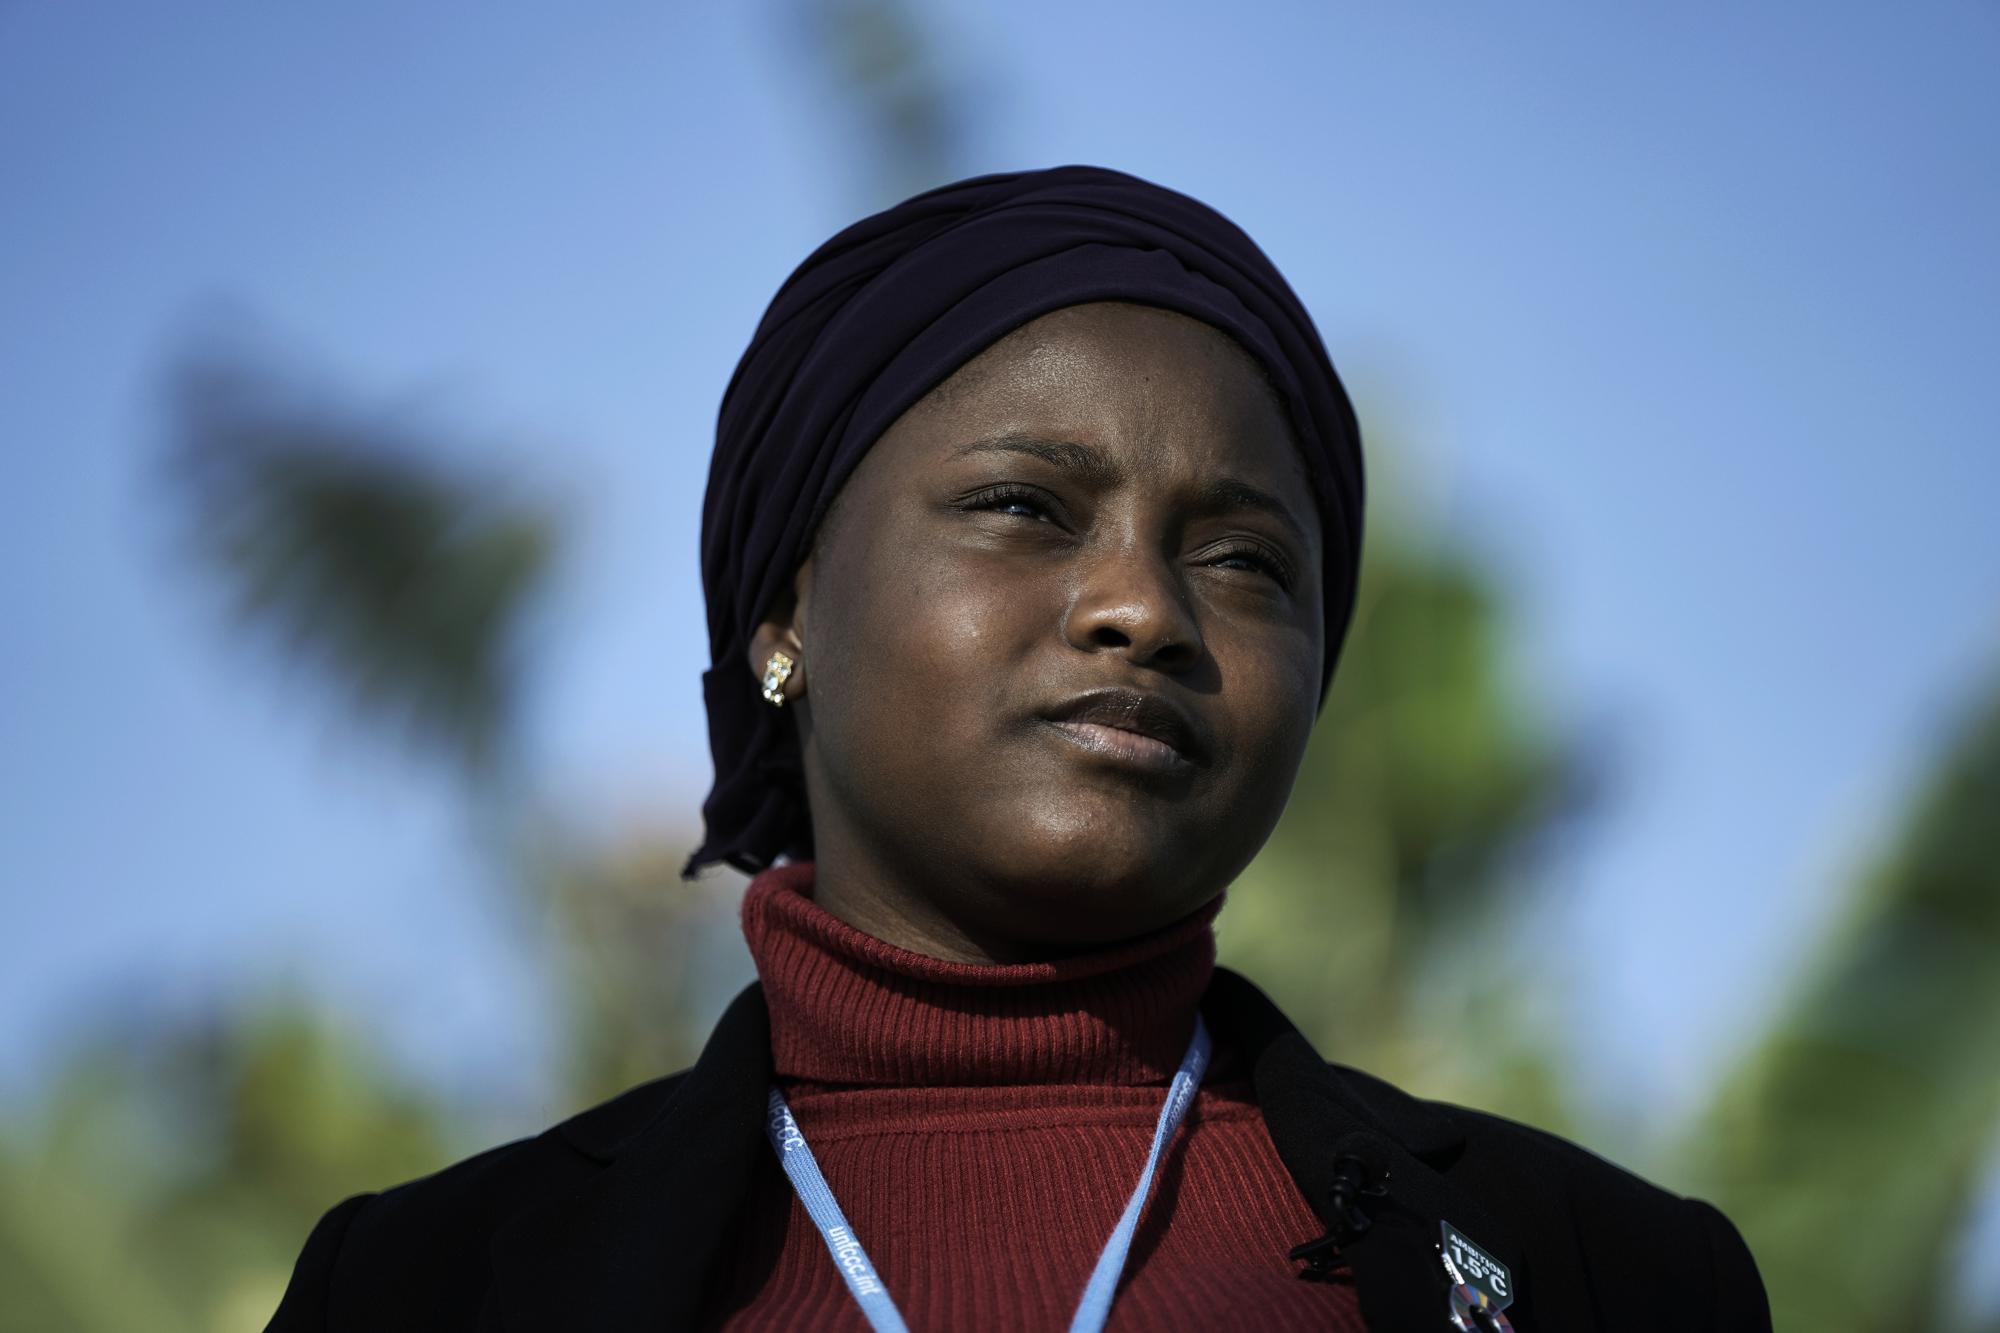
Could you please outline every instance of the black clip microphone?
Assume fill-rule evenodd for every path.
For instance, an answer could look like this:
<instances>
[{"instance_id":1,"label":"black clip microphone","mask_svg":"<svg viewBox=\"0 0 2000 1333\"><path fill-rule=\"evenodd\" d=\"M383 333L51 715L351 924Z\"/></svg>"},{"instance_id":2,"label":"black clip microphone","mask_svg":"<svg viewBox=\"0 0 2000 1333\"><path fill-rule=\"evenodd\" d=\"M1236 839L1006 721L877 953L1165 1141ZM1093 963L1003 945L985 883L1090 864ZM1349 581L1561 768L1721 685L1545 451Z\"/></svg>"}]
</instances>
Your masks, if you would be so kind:
<instances>
[{"instance_id":1,"label":"black clip microphone","mask_svg":"<svg viewBox=\"0 0 2000 1333\"><path fill-rule=\"evenodd\" d=\"M1330 1194L1331 1225L1325 1235L1291 1248L1289 1258L1307 1264L1299 1276L1307 1280L1329 1280L1338 1267L1342 1249L1366 1233L1373 1221L1360 1204L1360 1199L1386 1196L1387 1190L1381 1183L1387 1173L1372 1167L1363 1157L1351 1152L1342 1152L1335 1159ZM1348 1147L1356 1135L1336 1147Z\"/></svg>"}]
</instances>

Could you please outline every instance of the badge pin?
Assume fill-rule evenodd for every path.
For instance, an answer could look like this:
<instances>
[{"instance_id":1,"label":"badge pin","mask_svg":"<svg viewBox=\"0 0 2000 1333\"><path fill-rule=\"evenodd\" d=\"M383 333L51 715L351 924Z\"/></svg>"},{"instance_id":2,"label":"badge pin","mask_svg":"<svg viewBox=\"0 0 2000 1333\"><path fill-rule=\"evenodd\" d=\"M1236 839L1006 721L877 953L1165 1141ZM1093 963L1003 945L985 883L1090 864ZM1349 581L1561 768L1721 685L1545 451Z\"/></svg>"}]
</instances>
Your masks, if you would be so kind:
<instances>
[{"instance_id":1,"label":"badge pin","mask_svg":"<svg viewBox=\"0 0 2000 1333\"><path fill-rule=\"evenodd\" d=\"M1441 1258L1453 1285L1449 1300L1452 1326L1461 1333L1513 1333L1513 1327L1503 1312L1514 1300L1513 1280L1508 1268L1467 1238L1447 1221L1442 1224Z\"/></svg>"}]
</instances>

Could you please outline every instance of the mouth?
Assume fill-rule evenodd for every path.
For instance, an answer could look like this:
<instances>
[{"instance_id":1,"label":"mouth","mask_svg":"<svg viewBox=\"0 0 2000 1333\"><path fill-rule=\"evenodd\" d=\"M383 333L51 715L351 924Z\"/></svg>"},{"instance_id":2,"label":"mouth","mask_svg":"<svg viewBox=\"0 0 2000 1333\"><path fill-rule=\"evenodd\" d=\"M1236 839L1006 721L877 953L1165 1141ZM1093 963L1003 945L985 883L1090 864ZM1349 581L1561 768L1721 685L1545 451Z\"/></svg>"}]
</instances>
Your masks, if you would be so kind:
<instances>
[{"instance_id":1,"label":"mouth","mask_svg":"<svg viewBox=\"0 0 2000 1333\"><path fill-rule=\"evenodd\" d=\"M1127 689L1107 688L1081 694L1042 714L1057 734L1084 752L1112 765L1146 773L1167 775L1187 772L1207 761L1206 748L1192 722L1183 711L1160 696Z\"/></svg>"}]
</instances>

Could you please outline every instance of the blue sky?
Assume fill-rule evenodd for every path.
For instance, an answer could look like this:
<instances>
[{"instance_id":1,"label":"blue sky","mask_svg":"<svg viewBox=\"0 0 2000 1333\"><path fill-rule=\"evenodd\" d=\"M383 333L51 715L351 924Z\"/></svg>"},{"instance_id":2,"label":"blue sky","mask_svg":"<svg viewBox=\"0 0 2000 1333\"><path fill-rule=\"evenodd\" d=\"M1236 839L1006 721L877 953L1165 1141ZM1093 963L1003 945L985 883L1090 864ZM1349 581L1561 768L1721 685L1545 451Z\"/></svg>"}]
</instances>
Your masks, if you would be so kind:
<instances>
[{"instance_id":1,"label":"blue sky","mask_svg":"<svg viewBox=\"0 0 2000 1333\"><path fill-rule=\"evenodd\" d=\"M1754 1029L1846 883L1893 825L1966 695L2000 667L2000 455L1990 418L2000 311L2000 6L1972 0L1923 6L1466 7L951 4L925 10L953 78L969 89L968 171L1092 161L1144 174L1213 202L1258 238L1307 301L1358 405L1378 474L1399 473L1428 515L1495 569L1518 615L1522 678L1559 718L1609 730L1624 764L1615 799L1558 868L1568 908L1550 923L1575 1000L1578 1062L1607 1102L1694 1105L1738 1034ZM537 768L562 804L604 824L693 820L707 776L695 527L715 404L762 306L794 263L872 206L852 119L781 5L83 6L20 0L0 9L0 428L12 482L0 491L0 893L0 1091L22 1096L88 1015L190 1004L219 987L296 980L340 1001L443 1083L528 1090L548 1048L520 935L490 913L475 846L444 776L364 737L231 633L208 588L177 560L157 474L162 374L185 337L228 312L345 393L493 451L495 464L564 496L581 525L537 642L530 716Z\"/></svg>"}]
</instances>

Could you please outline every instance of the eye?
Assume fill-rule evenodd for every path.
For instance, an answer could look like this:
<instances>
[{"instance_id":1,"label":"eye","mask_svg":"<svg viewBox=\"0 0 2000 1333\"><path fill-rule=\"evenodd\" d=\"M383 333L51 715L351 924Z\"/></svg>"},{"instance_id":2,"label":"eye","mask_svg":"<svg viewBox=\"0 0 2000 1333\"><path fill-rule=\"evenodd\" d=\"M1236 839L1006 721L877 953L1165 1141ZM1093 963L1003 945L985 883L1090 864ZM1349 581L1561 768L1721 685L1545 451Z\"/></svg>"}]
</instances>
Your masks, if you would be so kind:
<instances>
[{"instance_id":1,"label":"eye","mask_svg":"<svg viewBox=\"0 0 2000 1333\"><path fill-rule=\"evenodd\" d=\"M1294 576L1288 562L1260 546L1235 546L1208 553L1207 563L1213 567L1239 569L1264 575L1286 590L1290 590L1294 582Z\"/></svg>"},{"instance_id":2,"label":"eye","mask_svg":"<svg viewBox=\"0 0 2000 1333\"><path fill-rule=\"evenodd\" d=\"M1032 488L1021 486L997 486L983 489L968 496L961 502L964 508L1019 516L1042 521L1055 521L1055 506L1049 498Z\"/></svg>"}]
</instances>

